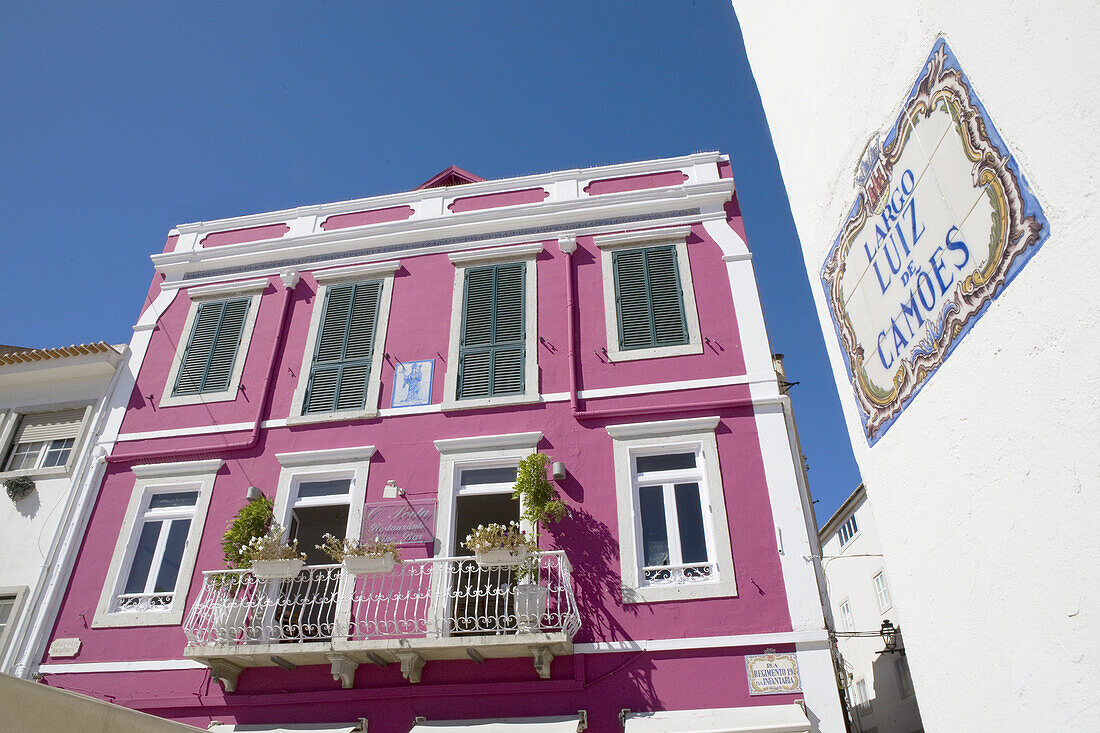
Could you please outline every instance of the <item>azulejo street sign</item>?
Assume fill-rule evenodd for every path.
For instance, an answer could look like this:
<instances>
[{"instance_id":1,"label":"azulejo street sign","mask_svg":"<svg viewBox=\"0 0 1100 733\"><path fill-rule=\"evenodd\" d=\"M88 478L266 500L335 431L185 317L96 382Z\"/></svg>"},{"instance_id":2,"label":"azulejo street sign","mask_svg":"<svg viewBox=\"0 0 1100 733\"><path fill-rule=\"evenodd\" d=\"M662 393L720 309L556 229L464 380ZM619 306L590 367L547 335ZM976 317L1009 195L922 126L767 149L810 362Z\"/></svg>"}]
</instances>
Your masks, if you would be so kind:
<instances>
[{"instance_id":1,"label":"azulejo street sign","mask_svg":"<svg viewBox=\"0 0 1100 733\"><path fill-rule=\"evenodd\" d=\"M794 653L777 653L769 649L765 654L745 656L750 695L783 694L801 692L800 680L797 661Z\"/></svg>"},{"instance_id":2,"label":"azulejo street sign","mask_svg":"<svg viewBox=\"0 0 1100 733\"><path fill-rule=\"evenodd\" d=\"M1048 222L1022 174L945 40L937 42L893 127L870 142L854 178L859 193L822 267L821 278L869 444L874 445L1049 235Z\"/></svg>"}]
</instances>

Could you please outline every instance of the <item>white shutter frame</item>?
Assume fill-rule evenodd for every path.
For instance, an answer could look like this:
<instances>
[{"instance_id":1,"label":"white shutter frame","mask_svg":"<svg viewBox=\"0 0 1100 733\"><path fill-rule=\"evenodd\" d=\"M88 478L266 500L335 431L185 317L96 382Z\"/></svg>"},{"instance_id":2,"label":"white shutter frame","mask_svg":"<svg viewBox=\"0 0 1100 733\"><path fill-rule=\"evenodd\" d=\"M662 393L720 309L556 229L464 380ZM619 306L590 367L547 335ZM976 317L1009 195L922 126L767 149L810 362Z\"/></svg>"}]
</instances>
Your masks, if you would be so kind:
<instances>
[{"instance_id":1,"label":"white shutter frame","mask_svg":"<svg viewBox=\"0 0 1100 733\"><path fill-rule=\"evenodd\" d=\"M80 407L67 410L42 413L32 413L23 415L20 420L19 426L12 441L13 445L24 443L65 439L79 437L87 407Z\"/></svg>"}]
</instances>

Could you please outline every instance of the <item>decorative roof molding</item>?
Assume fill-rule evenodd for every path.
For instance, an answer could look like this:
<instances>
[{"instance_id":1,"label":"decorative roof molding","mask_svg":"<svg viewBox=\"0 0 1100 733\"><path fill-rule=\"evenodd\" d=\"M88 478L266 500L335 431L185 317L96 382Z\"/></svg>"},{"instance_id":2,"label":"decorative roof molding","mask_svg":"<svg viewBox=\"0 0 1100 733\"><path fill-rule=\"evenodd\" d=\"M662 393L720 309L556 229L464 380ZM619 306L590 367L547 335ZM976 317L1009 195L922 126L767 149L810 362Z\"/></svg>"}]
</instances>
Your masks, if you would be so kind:
<instances>
[{"instance_id":1,"label":"decorative roof molding","mask_svg":"<svg viewBox=\"0 0 1100 733\"><path fill-rule=\"evenodd\" d=\"M103 341L89 344L72 345L65 347L23 350L0 354L0 365L17 364L88 355L106 353L121 355L120 351Z\"/></svg>"}]
</instances>

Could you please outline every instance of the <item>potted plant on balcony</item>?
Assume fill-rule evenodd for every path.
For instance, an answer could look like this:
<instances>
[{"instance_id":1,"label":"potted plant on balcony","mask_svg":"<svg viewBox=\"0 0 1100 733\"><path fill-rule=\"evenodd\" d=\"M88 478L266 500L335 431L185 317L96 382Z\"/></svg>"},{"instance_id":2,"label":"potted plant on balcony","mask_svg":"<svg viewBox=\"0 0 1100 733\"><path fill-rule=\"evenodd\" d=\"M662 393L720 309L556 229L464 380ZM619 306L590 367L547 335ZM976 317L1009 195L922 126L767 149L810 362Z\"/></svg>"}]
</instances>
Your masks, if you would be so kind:
<instances>
[{"instance_id":1,"label":"potted plant on balcony","mask_svg":"<svg viewBox=\"0 0 1100 733\"><path fill-rule=\"evenodd\" d=\"M535 529L531 544L532 550L537 552L541 528L544 523L556 522L563 518L567 510L555 487L547 478L546 465L548 460L545 455L537 453L520 460L517 474L517 480L513 490L513 498L521 501L522 517ZM518 565L518 582L514 589L515 610L518 630L522 632L537 631L547 608L549 588L539 583L540 557L533 553Z\"/></svg>"},{"instance_id":2,"label":"potted plant on balcony","mask_svg":"<svg viewBox=\"0 0 1100 733\"><path fill-rule=\"evenodd\" d=\"M299 551L297 539L288 543L286 537L287 532L279 523L273 521L264 536L253 538L242 552L251 562L252 573L257 579L269 580L290 579L295 577L304 565L305 554Z\"/></svg>"},{"instance_id":3,"label":"potted plant on balcony","mask_svg":"<svg viewBox=\"0 0 1100 733\"><path fill-rule=\"evenodd\" d=\"M252 540L265 536L272 519L273 502L261 494L246 503L236 514L223 535L222 546L226 568L226 572L210 576L215 595L211 615L213 638L216 643L226 643L234 640L245 631L247 616L250 609L254 586L247 583L243 573L233 571L250 568L251 560L247 553Z\"/></svg>"},{"instance_id":4,"label":"potted plant on balcony","mask_svg":"<svg viewBox=\"0 0 1100 733\"><path fill-rule=\"evenodd\" d=\"M17 476L6 480L4 484L7 494L13 503L21 500L30 494L35 488L35 484L33 480L26 476Z\"/></svg>"},{"instance_id":5,"label":"potted plant on balcony","mask_svg":"<svg viewBox=\"0 0 1100 733\"><path fill-rule=\"evenodd\" d=\"M474 552L478 564L483 567L517 566L525 560L530 552L536 549L532 538L514 521L505 525L494 523L480 525L468 535L464 544L470 551Z\"/></svg>"},{"instance_id":6,"label":"potted plant on balcony","mask_svg":"<svg viewBox=\"0 0 1100 733\"><path fill-rule=\"evenodd\" d=\"M334 560L342 564L344 573L351 575L380 574L392 571L396 563L401 562L396 542L387 542L378 537L366 542L356 539L346 538L341 540L327 533L323 536L324 544L315 546Z\"/></svg>"}]
</instances>

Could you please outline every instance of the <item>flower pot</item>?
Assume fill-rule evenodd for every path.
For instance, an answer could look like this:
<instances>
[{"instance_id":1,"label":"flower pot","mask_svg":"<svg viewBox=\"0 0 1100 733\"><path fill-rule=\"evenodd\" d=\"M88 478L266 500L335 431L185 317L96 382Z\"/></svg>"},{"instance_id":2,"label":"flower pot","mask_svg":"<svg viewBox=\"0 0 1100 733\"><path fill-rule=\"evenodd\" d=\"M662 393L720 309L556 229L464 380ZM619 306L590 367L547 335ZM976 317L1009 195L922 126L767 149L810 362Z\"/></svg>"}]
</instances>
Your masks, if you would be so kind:
<instances>
[{"instance_id":1,"label":"flower pot","mask_svg":"<svg viewBox=\"0 0 1100 733\"><path fill-rule=\"evenodd\" d=\"M300 559L280 559L276 560L255 560L252 564L252 573L256 578L266 580L295 578L304 565L304 561Z\"/></svg>"},{"instance_id":2,"label":"flower pot","mask_svg":"<svg viewBox=\"0 0 1100 733\"><path fill-rule=\"evenodd\" d=\"M528 583L522 583L516 585L513 591L517 628L520 633L530 633L538 631L547 608L549 589L544 586Z\"/></svg>"},{"instance_id":3,"label":"flower pot","mask_svg":"<svg viewBox=\"0 0 1100 733\"><path fill-rule=\"evenodd\" d=\"M482 552L475 552L475 558L480 566L487 567L516 566L526 559L528 552L527 547L518 547L513 549L509 548L496 548Z\"/></svg>"},{"instance_id":4,"label":"flower pot","mask_svg":"<svg viewBox=\"0 0 1100 733\"><path fill-rule=\"evenodd\" d=\"M212 611L212 618L213 642L220 644L231 643L241 638L245 630L245 622L249 608L242 598L229 597L215 601Z\"/></svg>"},{"instance_id":5,"label":"flower pot","mask_svg":"<svg viewBox=\"0 0 1100 733\"><path fill-rule=\"evenodd\" d=\"M388 552L376 557L368 556L345 556L341 562L345 573L352 575L379 574L391 572L396 564L394 553Z\"/></svg>"}]
</instances>

